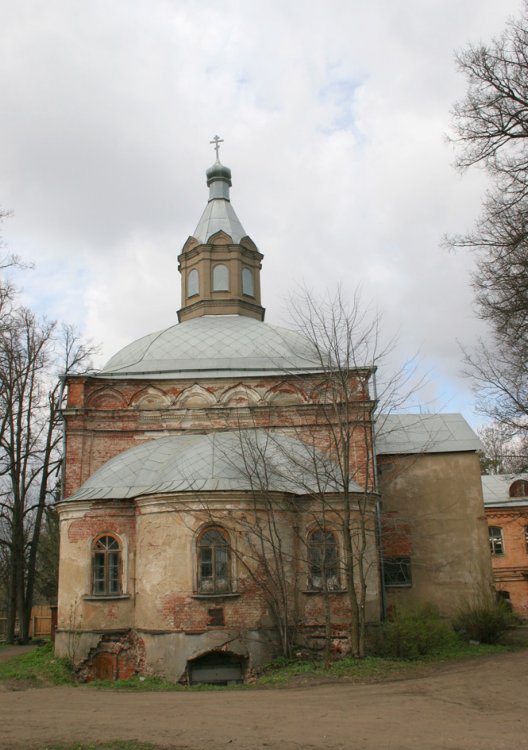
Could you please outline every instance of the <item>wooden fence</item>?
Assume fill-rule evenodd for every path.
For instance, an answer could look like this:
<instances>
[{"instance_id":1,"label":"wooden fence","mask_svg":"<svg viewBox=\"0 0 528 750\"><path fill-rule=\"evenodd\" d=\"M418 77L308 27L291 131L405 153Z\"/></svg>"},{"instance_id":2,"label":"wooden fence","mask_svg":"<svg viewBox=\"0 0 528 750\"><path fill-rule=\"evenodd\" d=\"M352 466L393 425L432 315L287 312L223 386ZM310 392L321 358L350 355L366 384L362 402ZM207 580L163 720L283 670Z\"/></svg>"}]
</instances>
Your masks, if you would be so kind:
<instances>
[{"instance_id":1,"label":"wooden fence","mask_svg":"<svg viewBox=\"0 0 528 750\"><path fill-rule=\"evenodd\" d=\"M52 611L50 605L35 605L32 609L31 614L29 635L34 638L45 637L50 637L52 630ZM6 639L7 618L2 614L0 614L0 642ZM18 620L15 627L18 633Z\"/></svg>"}]
</instances>

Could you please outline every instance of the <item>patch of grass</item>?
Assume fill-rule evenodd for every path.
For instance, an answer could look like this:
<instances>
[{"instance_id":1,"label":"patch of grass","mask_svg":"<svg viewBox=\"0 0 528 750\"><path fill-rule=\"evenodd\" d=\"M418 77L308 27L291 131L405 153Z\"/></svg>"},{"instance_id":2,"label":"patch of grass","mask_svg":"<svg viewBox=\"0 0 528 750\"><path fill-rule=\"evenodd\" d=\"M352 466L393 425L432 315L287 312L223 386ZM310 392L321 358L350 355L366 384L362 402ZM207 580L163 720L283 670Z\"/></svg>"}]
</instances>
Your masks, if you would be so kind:
<instances>
[{"instance_id":1,"label":"patch of grass","mask_svg":"<svg viewBox=\"0 0 528 750\"><path fill-rule=\"evenodd\" d=\"M10 680L30 682L36 684L49 684L58 685L73 684L73 677L68 659L56 658L53 653L53 647L50 642L29 652L15 656L7 661L0 663L0 681Z\"/></svg>"},{"instance_id":2,"label":"patch of grass","mask_svg":"<svg viewBox=\"0 0 528 750\"><path fill-rule=\"evenodd\" d=\"M511 652L518 649L514 646L498 644L487 644L483 643L475 644L468 643L467 641L460 639L460 640L436 654L429 656L425 656L421 658L421 662L441 662L492 655Z\"/></svg>"},{"instance_id":3,"label":"patch of grass","mask_svg":"<svg viewBox=\"0 0 528 750\"><path fill-rule=\"evenodd\" d=\"M257 686L284 686L330 680L343 680L355 682L377 682L395 675L410 676L424 666L508 652L513 649L507 646L491 645L471 645L459 640L438 653L412 660L369 656L362 659L346 657L334 662L327 668L320 661L295 661L287 662L283 660L270 664L258 679Z\"/></svg>"},{"instance_id":4,"label":"patch of grass","mask_svg":"<svg viewBox=\"0 0 528 750\"><path fill-rule=\"evenodd\" d=\"M257 686L286 686L293 683L317 681L326 679L330 680L344 678L360 681L376 678L380 679L401 668L401 661L397 660L382 659L377 657L367 657L363 659L355 659L351 657L346 657L332 663L326 669L323 662L317 661L292 661L288 663L272 664L257 678Z\"/></svg>"}]
</instances>

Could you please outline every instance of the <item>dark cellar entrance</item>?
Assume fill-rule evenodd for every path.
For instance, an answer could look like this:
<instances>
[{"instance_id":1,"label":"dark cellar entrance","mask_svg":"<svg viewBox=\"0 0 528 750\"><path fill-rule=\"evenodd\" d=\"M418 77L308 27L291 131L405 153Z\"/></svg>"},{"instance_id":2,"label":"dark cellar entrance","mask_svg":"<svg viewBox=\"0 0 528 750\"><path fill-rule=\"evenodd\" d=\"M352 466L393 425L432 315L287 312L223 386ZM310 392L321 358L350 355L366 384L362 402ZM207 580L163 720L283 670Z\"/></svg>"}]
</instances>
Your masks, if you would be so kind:
<instances>
[{"instance_id":1,"label":"dark cellar entrance","mask_svg":"<svg viewBox=\"0 0 528 750\"><path fill-rule=\"evenodd\" d=\"M243 682L245 659L232 653L216 652L209 652L198 658L188 662L188 671L190 684L214 684L225 685Z\"/></svg>"}]
</instances>

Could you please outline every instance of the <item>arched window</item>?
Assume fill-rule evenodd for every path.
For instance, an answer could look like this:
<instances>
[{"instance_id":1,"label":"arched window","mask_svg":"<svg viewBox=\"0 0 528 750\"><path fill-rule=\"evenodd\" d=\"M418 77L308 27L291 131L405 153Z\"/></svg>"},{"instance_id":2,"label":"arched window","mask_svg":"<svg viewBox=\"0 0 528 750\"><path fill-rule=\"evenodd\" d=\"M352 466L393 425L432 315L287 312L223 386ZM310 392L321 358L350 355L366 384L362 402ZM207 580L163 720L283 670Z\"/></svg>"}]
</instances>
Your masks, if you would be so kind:
<instances>
[{"instance_id":1,"label":"arched window","mask_svg":"<svg viewBox=\"0 0 528 750\"><path fill-rule=\"evenodd\" d=\"M206 594L218 594L230 592L230 552L228 539L225 531L217 527L206 529L199 538L197 546L198 556L198 592Z\"/></svg>"},{"instance_id":2,"label":"arched window","mask_svg":"<svg viewBox=\"0 0 528 750\"><path fill-rule=\"evenodd\" d=\"M504 548L502 532L502 527L490 526L489 529L489 540L491 553L495 556L499 556L504 554Z\"/></svg>"},{"instance_id":3,"label":"arched window","mask_svg":"<svg viewBox=\"0 0 528 750\"><path fill-rule=\"evenodd\" d=\"M219 264L214 266L213 271L213 291L229 291L229 278L227 265Z\"/></svg>"},{"instance_id":4,"label":"arched window","mask_svg":"<svg viewBox=\"0 0 528 750\"><path fill-rule=\"evenodd\" d=\"M337 543L334 534L330 531L325 531L321 529L317 529L310 534L308 541L308 554L309 562L310 588L314 590L335 590L339 588Z\"/></svg>"},{"instance_id":5,"label":"arched window","mask_svg":"<svg viewBox=\"0 0 528 750\"><path fill-rule=\"evenodd\" d=\"M242 273L242 290L243 294L250 296L254 296L254 292L253 275L252 271L248 268L243 268Z\"/></svg>"},{"instance_id":6,"label":"arched window","mask_svg":"<svg viewBox=\"0 0 528 750\"><path fill-rule=\"evenodd\" d=\"M187 296L190 297L199 294L199 275L197 269L193 269L188 273L187 287Z\"/></svg>"},{"instance_id":7,"label":"arched window","mask_svg":"<svg viewBox=\"0 0 528 750\"><path fill-rule=\"evenodd\" d=\"M96 596L106 596L117 595L121 593L121 547L119 541L113 535L102 535L94 540L92 547L92 593Z\"/></svg>"},{"instance_id":8,"label":"arched window","mask_svg":"<svg viewBox=\"0 0 528 750\"><path fill-rule=\"evenodd\" d=\"M509 492L509 496L515 498L528 497L528 481L520 479L515 481L510 485Z\"/></svg>"}]
</instances>

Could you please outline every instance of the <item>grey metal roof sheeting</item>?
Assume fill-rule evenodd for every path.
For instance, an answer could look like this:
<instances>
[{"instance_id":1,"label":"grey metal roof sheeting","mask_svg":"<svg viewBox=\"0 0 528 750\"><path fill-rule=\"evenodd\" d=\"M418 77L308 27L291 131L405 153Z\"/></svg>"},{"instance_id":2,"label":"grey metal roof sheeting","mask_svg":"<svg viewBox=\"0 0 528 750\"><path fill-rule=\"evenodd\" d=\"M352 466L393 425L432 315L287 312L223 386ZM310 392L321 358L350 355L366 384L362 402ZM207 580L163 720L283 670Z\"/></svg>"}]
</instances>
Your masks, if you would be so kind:
<instances>
[{"instance_id":1,"label":"grey metal roof sheeting","mask_svg":"<svg viewBox=\"0 0 528 750\"><path fill-rule=\"evenodd\" d=\"M380 416L376 426L376 451L378 455L459 452L480 450L482 446L481 442L461 414L404 414Z\"/></svg>"},{"instance_id":2,"label":"grey metal roof sheeting","mask_svg":"<svg viewBox=\"0 0 528 750\"><path fill-rule=\"evenodd\" d=\"M238 244L243 237L247 236L230 202L231 170L217 160L206 172L209 195L208 203L193 234L194 237L202 243L206 243L212 236L221 230L230 236L235 244Z\"/></svg>"},{"instance_id":3,"label":"grey metal roof sheeting","mask_svg":"<svg viewBox=\"0 0 528 750\"><path fill-rule=\"evenodd\" d=\"M334 477L339 476L338 468L325 455L296 439L282 434L256 430L172 436L149 441L115 456L90 477L68 500L123 499L152 494L190 492L196 494L226 490L256 490L293 493L299 495L321 492L340 491ZM350 488L352 492L361 492L361 488L352 482Z\"/></svg>"},{"instance_id":4,"label":"grey metal roof sheeting","mask_svg":"<svg viewBox=\"0 0 528 750\"><path fill-rule=\"evenodd\" d=\"M234 243L238 244L243 237L247 236L247 233L242 226L231 204L228 200L221 198L217 198L208 202L204 211L192 236L196 238L200 242L205 244L211 236L221 230L231 237Z\"/></svg>"},{"instance_id":5,"label":"grey metal roof sheeting","mask_svg":"<svg viewBox=\"0 0 528 750\"><path fill-rule=\"evenodd\" d=\"M96 376L116 378L149 376L154 379L161 378L215 377L244 375L278 374L297 371L313 372L321 369L319 356L311 342L299 334L284 328L273 326L246 316L234 315L211 315L192 319L146 336L130 344L113 356Z\"/></svg>"},{"instance_id":6,"label":"grey metal roof sheeting","mask_svg":"<svg viewBox=\"0 0 528 750\"><path fill-rule=\"evenodd\" d=\"M509 489L512 483L517 480L528 480L528 474L505 474L501 475L485 475L481 477L482 483L484 502L486 506L499 505L511 507L527 506L528 499L510 497L509 493Z\"/></svg>"}]
</instances>

